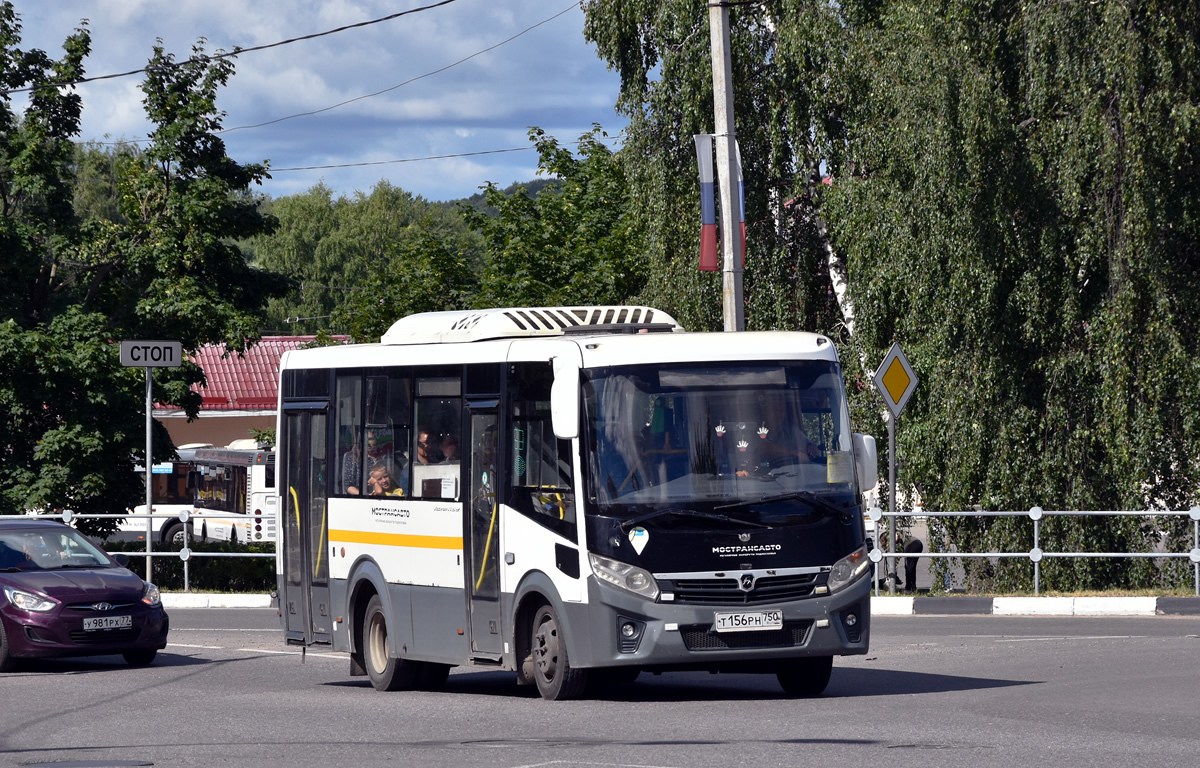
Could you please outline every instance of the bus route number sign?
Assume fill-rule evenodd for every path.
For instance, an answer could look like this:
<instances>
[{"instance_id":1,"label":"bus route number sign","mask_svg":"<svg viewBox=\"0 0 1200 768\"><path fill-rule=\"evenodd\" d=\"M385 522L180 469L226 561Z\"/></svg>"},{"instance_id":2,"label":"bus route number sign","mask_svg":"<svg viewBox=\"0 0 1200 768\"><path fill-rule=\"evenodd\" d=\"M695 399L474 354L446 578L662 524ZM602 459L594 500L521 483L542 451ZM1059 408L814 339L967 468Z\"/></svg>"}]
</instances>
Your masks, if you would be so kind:
<instances>
[{"instance_id":1,"label":"bus route number sign","mask_svg":"<svg viewBox=\"0 0 1200 768\"><path fill-rule=\"evenodd\" d=\"M181 341L143 341L125 340L120 342L120 361L123 367L176 367L182 364Z\"/></svg>"},{"instance_id":2,"label":"bus route number sign","mask_svg":"<svg viewBox=\"0 0 1200 768\"><path fill-rule=\"evenodd\" d=\"M764 611L734 612L725 613L719 612L714 614L714 627L717 632L747 631L780 629L783 625L783 610L766 610Z\"/></svg>"}]
</instances>

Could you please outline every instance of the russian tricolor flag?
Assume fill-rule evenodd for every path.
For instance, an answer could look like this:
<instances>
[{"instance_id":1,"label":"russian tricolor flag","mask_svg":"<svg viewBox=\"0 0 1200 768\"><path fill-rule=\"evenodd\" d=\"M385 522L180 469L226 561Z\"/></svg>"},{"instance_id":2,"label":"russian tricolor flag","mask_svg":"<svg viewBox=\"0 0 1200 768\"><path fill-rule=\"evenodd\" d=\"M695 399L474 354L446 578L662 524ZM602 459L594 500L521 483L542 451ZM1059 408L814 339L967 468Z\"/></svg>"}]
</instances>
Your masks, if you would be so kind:
<instances>
[{"instance_id":1,"label":"russian tricolor flag","mask_svg":"<svg viewBox=\"0 0 1200 768\"><path fill-rule=\"evenodd\" d=\"M746 231L744 215L745 214L744 197L744 188L742 172L742 167L740 155L740 146L735 140L734 144L735 162L737 170L738 212L741 252L741 265L743 269L745 265L746 243Z\"/></svg>"},{"instance_id":2,"label":"russian tricolor flag","mask_svg":"<svg viewBox=\"0 0 1200 768\"><path fill-rule=\"evenodd\" d=\"M718 245L718 230L716 212L716 199L713 166L713 135L694 135L699 170L702 223L699 271L715 271L719 270ZM744 216L744 187L741 169L740 150L735 141L734 148L737 171L738 216L741 246L741 264L744 269L746 248L746 234Z\"/></svg>"},{"instance_id":3,"label":"russian tricolor flag","mask_svg":"<svg viewBox=\"0 0 1200 768\"><path fill-rule=\"evenodd\" d=\"M700 180L700 196L702 220L699 271L715 271L719 270L718 255L718 241L712 147L713 137L709 135L694 135Z\"/></svg>"}]
</instances>

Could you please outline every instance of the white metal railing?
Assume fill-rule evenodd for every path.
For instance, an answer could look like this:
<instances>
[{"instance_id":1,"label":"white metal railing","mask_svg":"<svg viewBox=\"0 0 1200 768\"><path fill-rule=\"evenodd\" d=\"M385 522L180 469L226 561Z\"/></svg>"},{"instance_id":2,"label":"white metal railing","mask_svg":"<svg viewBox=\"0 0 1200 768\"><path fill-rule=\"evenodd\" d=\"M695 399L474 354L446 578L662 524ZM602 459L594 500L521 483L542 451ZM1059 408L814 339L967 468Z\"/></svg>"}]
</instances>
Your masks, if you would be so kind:
<instances>
[{"instance_id":1,"label":"white metal railing","mask_svg":"<svg viewBox=\"0 0 1200 768\"><path fill-rule=\"evenodd\" d=\"M919 553L895 551L896 535L888 536L888 551L881 551L877 535L874 549L868 554L875 567L875 591L879 594L878 566L881 561L890 560L889 591L894 591L897 559L911 557L948 558L1026 558L1032 563L1034 578L1034 595L1040 594L1040 562L1047 558L1187 558L1192 562L1195 594L1200 597L1200 506L1194 506L1185 511L1158 510L1136 511L1046 511L1036 506L1027 511L971 511L933 512L922 510L918 516L926 518L951 517L994 517L1027 518L1032 521L1033 547L1027 552L939 552L923 551ZM1046 552L1039 547L1040 521L1047 516L1083 516L1106 517L1127 516L1150 517L1188 517L1193 521L1193 546L1189 552ZM883 518L913 517L914 512L884 512L877 506L871 506L867 515L877 526ZM890 524L892 532L897 527Z\"/></svg>"},{"instance_id":2,"label":"white metal railing","mask_svg":"<svg viewBox=\"0 0 1200 768\"><path fill-rule=\"evenodd\" d=\"M190 591L188 563L192 557L231 558L276 558L276 553L230 552L194 552L186 545L178 551L154 551L151 526L147 526L146 545L146 552L121 552L125 555L135 557L147 557L146 580L152 582L153 568L153 558L158 557L178 558L183 564L184 592ZM59 517L66 525L77 519L117 519L132 520L177 519L185 525L194 520L217 519L245 520L250 516L245 513L215 513L205 512L197 516L185 510L176 514L158 513L96 514L79 514L69 510L65 510L60 513L48 516ZM270 541L265 543L277 543Z\"/></svg>"}]
</instances>

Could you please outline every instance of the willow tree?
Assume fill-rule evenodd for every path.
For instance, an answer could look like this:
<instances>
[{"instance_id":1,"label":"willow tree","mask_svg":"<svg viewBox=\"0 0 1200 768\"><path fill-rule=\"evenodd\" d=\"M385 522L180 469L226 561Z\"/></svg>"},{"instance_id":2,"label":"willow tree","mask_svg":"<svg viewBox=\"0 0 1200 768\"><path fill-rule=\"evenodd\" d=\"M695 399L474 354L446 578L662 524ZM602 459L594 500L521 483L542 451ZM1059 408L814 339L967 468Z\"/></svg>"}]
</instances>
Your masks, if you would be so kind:
<instances>
[{"instance_id":1,"label":"willow tree","mask_svg":"<svg viewBox=\"0 0 1200 768\"><path fill-rule=\"evenodd\" d=\"M738 129L746 169L748 210L765 219L773 200L800 199L818 237L769 240L794 257L794 269L821 284L818 256L822 230L847 265L855 322L851 348L839 334L845 358L878 361L892 341L901 341L922 382L899 428L904 481L916 485L929 509L1066 510L1179 509L1196 502L1200 483L1200 293L1196 183L1200 146L1200 9L1189 3L852 2L829 4L801 0L771 0L732 11ZM641 190L664 190L654 212L687 210L695 192L682 182L666 191L661 179L693 178L679 135L659 128L689 122L712 102L699 86L707 61L706 17L701 3L588 4L589 34L623 79L622 108L632 113L632 145L645 161ZM1168 525L1109 518L1090 522L1060 518L1044 523L1039 546L1048 551L1148 550ZM1143 561L1044 561L1043 585L1061 589L1163 583L1179 574ZM1029 522L960 522L935 528L939 545L1023 552L1033 546ZM970 584L984 589L1028 586L1029 564L965 562ZM822 168L833 182L823 192L800 170ZM751 234L746 281L757 280L754 254L765 247ZM878 422L878 405L859 399L860 422ZM795 169L792 186L781 183L775 168Z\"/></svg>"},{"instance_id":2,"label":"willow tree","mask_svg":"<svg viewBox=\"0 0 1200 768\"><path fill-rule=\"evenodd\" d=\"M629 172L631 195L648 241L649 279L642 299L671 313L693 330L718 330L722 325L721 274L698 272L700 202L693 136L715 131L707 4L699 0L667 2L643 0L613 3L585 2L585 33L603 58L622 75L617 109L631 121L621 153ZM803 328L839 334L840 313L830 289L828 262L816 205L822 194L821 174L811 126L818 107L795 84L801 76L794 65L779 66L778 39L772 17L757 10L731 9L737 134L743 165L748 249L744 277L745 313L747 329Z\"/></svg>"}]
</instances>

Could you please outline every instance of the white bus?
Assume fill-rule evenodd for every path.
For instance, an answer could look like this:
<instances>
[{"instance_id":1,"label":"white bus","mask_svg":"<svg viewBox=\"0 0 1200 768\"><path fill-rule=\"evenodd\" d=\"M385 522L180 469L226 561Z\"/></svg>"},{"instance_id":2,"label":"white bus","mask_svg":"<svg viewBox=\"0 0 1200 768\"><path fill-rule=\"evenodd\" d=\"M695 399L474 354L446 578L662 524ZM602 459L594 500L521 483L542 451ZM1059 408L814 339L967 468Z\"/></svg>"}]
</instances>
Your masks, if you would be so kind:
<instances>
[{"instance_id":1,"label":"white bus","mask_svg":"<svg viewBox=\"0 0 1200 768\"><path fill-rule=\"evenodd\" d=\"M196 449L207 445L192 444L178 447L177 452L180 460L154 463L151 470L152 511L156 515L165 515L151 518L148 529L144 502L129 510L132 516L119 521L116 531L107 537L106 541L145 541L148 534L159 544L171 542L182 544L187 541L188 528L177 516L185 510L189 516L194 512L191 472ZM144 476L144 467L138 466L134 469L140 476Z\"/></svg>"},{"instance_id":2,"label":"white bus","mask_svg":"<svg viewBox=\"0 0 1200 768\"><path fill-rule=\"evenodd\" d=\"M288 351L281 361L279 418L280 496L279 592L286 643L350 652L350 675L367 675L378 690L439 688L453 665L510 670L550 700L584 696L590 676L597 684L631 680L643 671L772 672L791 695L817 695L828 683L833 657L868 652L871 566L864 536L861 491L876 484L875 440L852 433L837 352L827 337L795 332L687 333L667 314L647 307L575 307L426 313L399 320L378 343Z\"/></svg>"},{"instance_id":3,"label":"white bus","mask_svg":"<svg viewBox=\"0 0 1200 768\"><path fill-rule=\"evenodd\" d=\"M275 453L269 450L222 448L203 448L195 450L189 483L192 493L193 519L189 521L192 537L206 541L225 541L242 544L274 542L276 538L277 506Z\"/></svg>"}]
</instances>

